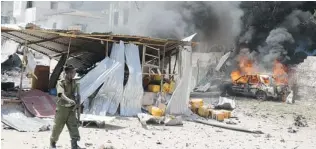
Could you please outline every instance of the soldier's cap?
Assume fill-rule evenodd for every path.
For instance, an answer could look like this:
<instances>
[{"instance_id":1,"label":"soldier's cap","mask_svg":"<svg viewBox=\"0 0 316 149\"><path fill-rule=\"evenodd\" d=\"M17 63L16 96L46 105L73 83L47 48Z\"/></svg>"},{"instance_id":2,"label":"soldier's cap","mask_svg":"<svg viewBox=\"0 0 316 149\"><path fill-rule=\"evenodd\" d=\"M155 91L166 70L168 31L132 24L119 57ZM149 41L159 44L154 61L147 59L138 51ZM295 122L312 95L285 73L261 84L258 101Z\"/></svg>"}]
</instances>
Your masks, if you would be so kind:
<instances>
[{"instance_id":1,"label":"soldier's cap","mask_svg":"<svg viewBox=\"0 0 316 149\"><path fill-rule=\"evenodd\" d=\"M64 66L64 71L67 72L72 71L70 70L75 70L76 72L76 68L71 65L68 65Z\"/></svg>"}]
</instances>

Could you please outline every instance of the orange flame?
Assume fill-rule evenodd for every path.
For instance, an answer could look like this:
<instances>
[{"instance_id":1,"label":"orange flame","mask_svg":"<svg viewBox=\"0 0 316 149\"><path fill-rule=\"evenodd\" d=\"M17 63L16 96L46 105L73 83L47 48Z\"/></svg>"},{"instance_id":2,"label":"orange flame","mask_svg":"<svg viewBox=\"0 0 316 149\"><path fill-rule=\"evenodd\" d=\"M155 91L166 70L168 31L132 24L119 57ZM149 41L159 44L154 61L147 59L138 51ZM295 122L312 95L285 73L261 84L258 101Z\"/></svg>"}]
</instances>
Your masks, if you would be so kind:
<instances>
[{"instance_id":1,"label":"orange flame","mask_svg":"<svg viewBox=\"0 0 316 149\"><path fill-rule=\"evenodd\" d=\"M238 82L241 83L247 83L248 79L246 78L239 78L242 76L246 74L248 75L253 74L257 72L255 68L253 66L253 61L251 60L246 56L240 56L239 59L239 64L238 62L239 68L231 73L231 78L233 81L237 81L235 80L239 79Z\"/></svg>"},{"instance_id":2,"label":"orange flame","mask_svg":"<svg viewBox=\"0 0 316 149\"><path fill-rule=\"evenodd\" d=\"M273 72L273 76L275 79L276 84L280 85L281 84L288 84L288 78L287 71L287 67L285 66L277 60L275 60L274 65Z\"/></svg>"},{"instance_id":3,"label":"orange flame","mask_svg":"<svg viewBox=\"0 0 316 149\"><path fill-rule=\"evenodd\" d=\"M259 74L259 72L254 65L253 61L251 60L246 56L241 56L240 58L239 56L239 61L238 66L240 67L231 72L231 78L233 82L237 81L237 83L247 83L247 82L249 78L245 77L241 77L244 75ZM276 60L275 59L273 70L273 76L277 85L284 84L288 84L287 68L283 64ZM269 83L269 80L264 80L263 84L264 83Z\"/></svg>"}]
</instances>

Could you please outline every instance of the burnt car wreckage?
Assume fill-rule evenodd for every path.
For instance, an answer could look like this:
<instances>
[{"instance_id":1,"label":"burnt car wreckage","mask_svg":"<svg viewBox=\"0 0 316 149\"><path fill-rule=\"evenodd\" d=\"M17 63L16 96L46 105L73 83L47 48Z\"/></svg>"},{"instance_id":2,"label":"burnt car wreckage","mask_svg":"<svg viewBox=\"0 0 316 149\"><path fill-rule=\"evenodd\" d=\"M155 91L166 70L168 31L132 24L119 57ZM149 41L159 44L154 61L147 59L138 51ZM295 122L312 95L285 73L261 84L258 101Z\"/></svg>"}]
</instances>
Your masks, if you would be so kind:
<instances>
[{"instance_id":1,"label":"burnt car wreckage","mask_svg":"<svg viewBox=\"0 0 316 149\"><path fill-rule=\"evenodd\" d=\"M224 97L226 93L227 94L231 96L239 95L250 96L254 97L260 100L265 100L269 98L273 98L279 100L285 101L285 99L290 92L289 86L286 84L281 84L275 83L275 79L272 75L258 74L253 74L251 75L244 75L234 81L226 81L223 83L222 94Z\"/></svg>"}]
</instances>

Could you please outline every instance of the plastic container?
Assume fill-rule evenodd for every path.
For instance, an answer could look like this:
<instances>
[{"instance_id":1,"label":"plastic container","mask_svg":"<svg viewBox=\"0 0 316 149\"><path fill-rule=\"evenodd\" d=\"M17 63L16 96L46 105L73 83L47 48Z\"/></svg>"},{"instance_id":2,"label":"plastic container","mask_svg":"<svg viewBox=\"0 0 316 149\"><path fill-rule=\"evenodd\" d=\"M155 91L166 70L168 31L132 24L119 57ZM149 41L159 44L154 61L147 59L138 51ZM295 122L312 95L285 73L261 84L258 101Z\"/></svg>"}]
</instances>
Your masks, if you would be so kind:
<instances>
[{"instance_id":1,"label":"plastic container","mask_svg":"<svg viewBox=\"0 0 316 149\"><path fill-rule=\"evenodd\" d=\"M149 87L148 87L150 92L152 92L156 93L160 92L160 86L158 85L149 85Z\"/></svg>"},{"instance_id":2,"label":"plastic container","mask_svg":"<svg viewBox=\"0 0 316 149\"><path fill-rule=\"evenodd\" d=\"M227 119L231 117L231 111L223 110L222 111L224 114L224 118Z\"/></svg>"},{"instance_id":3,"label":"plastic container","mask_svg":"<svg viewBox=\"0 0 316 149\"><path fill-rule=\"evenodd\" d=\"M203 117L209 117L210 116L210 112L208 108L206 107L208 106L202 106L198 108L198 115L202 116Z\"/></svg>"},{"instance_id":4,"label":"plastic container","mask_svg":"<svg viewBox=\"0 0 316 149\"><path fill-rule=\"evenodd\" d=\"M170 85L168 83L164 83L163 86L163 92L168 93L170 92Z\"/></svg>"},{"instance_id":5,"label":"plastic container","mask_svg":"<svg viewBox=\"0 0 316 149\"><path fill-rule=\"evenodd\" d=\"M203 106L204 104L203 99L191 99L190 102L191 106L198 109L198 108Z\"/></svg>"},{"instance_id":6,"label":"plastic container","mask_svg":"<svg viewBox=\"0 0 316 149\"><path fill-rule=\"evenodd\" d=\"M214 119L218 121L224 121L225 117L225 114L221 111L213 111L212 114L212 119Z\"/></svg>"},{"instance_id":7,"label":"plastic container","mask_svg":"<svg viewBox=\"0 0 316 149\"><path fill-rule=\"evenodd\" d=\"M176 82L172 81L170 83L170 88L169 93L173 93L175 89L175 83Z\"/></svg>"},{"instance_id":8,"label":"plastic container","mask_svg":"<svg viewBox=\"0 0 316 149\"><path fill-rule=\"evenodd\" d=\"M159 75L154 75L153 78L154 80L159 81L161 80L161 76Z\"/></svg>"},{"instance_id":9,"label":"plastic container","mask_svg":"<svg viewBox=\"0 0 316 149\"><path fill-rule=\"evenodd\" d=\"M157 117L161 117L163 114L163 110L157 107L153 106L148 106L148 112L152 115Z\"/></svg>"},{"instance_id":10,"label":"plastic container","mask_svg":"<svg viewBox=\"0 0 316 149\"><path fill-rule=\"evenodd\" d=\"M228 117L228 114L226 110L221 110L222 114L223 112L224 118L225 119L229 118Z\"/></svg>"}]
</instances>

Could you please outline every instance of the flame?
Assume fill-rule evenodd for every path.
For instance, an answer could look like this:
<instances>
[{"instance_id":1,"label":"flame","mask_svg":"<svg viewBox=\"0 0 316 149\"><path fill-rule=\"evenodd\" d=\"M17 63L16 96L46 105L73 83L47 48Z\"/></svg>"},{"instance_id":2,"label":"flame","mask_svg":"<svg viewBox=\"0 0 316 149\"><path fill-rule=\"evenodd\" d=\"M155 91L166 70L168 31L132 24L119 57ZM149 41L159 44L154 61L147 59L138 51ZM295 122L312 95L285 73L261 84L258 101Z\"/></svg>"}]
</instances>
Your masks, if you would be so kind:
<instances>
[{"instance_id":1,"label":"flame","mask_svg":"<svg viewBox=\"0 0 316 149\"><path fill-rule=\"evenodd\" d=\"M252 60L251 60L246 56L241 56L240 58L239 56L239 61L238 66L239 66L236 70L232 71L231 76L232 81L238 83L247 83L249 78L253 83L258 82L258 76L255 78L242 77L242 76L247 75L254 75L258 74L259 76L260 72L255 68L258 68L254 66L254 64ZM273 77L277 85L286 84L288 84L288 79L287 70L286 66L285 66L277 60L274 61L273 73ZM268 84L270 83L269 78L264 78L263 81L263 83Z\"/></svg>"},{"instance_id":2,"label":"flame","mask_svg":"<svg viewBox=\"0 0 316 149\"><path fill-rule=\"evenodd\" d=\"M255 68L254 66L253 68L253 61L251 60L246 56L240 56L239 59L239 64L238 62L239 68L231 73L231 78L233 81L237 81L239 83L247 83L248 79L248 78L245 77L241 78L239 77L241 77L246 74L246 75L255 74L257 72ZM239 80L237 80L238 78Z\"/></svg>"},{"instance_id":3,"label":"flame","mask_svg":"<svg viewBox=\"0 0 316 149\"><path fill-rule=\"evenodd\" d=\"M287 71L287 67L285 66L277 60L275 60L274 63L273 72L273 76L275 80L276 84L280 85L281 84L288 84L288 78Z\"/></svg>"}]
</instances>

